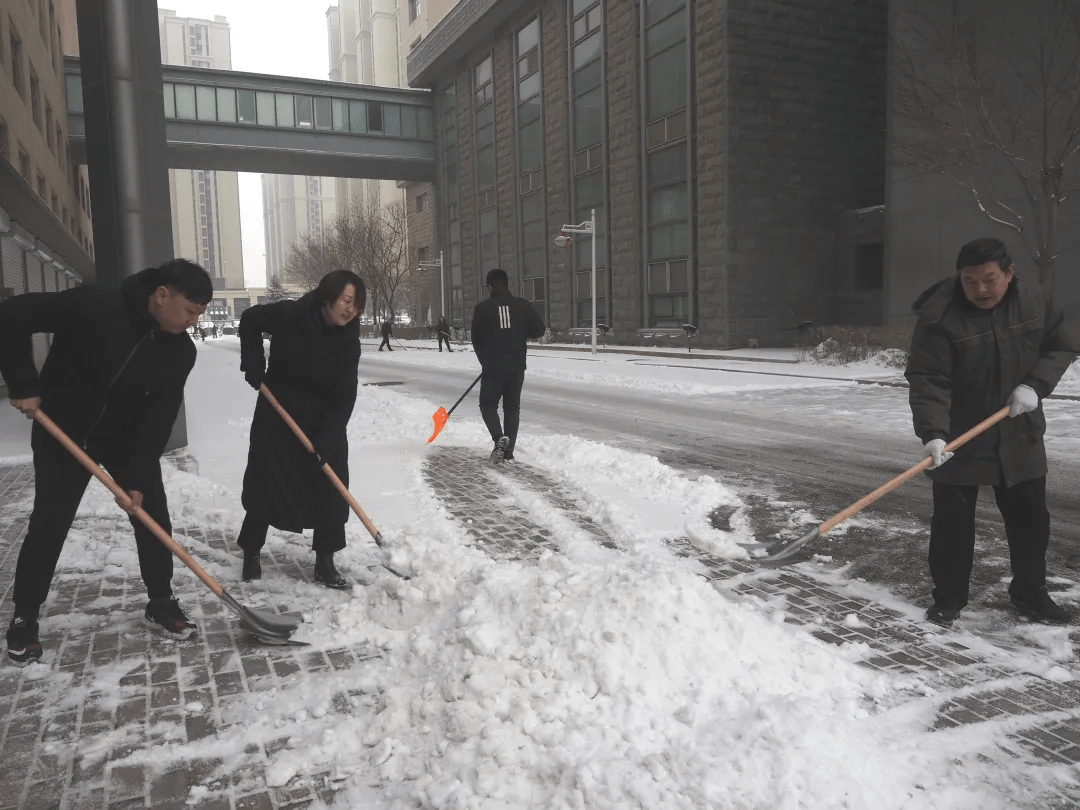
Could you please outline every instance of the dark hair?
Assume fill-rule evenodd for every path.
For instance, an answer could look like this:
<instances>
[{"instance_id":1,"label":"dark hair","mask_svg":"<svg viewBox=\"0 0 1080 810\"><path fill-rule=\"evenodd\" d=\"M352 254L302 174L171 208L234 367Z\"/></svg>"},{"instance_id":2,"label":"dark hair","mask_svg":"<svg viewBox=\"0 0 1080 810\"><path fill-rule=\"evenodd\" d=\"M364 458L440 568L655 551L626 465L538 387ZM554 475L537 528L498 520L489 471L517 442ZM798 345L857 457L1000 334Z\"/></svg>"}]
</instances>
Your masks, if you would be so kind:
<instances>
[{"instance_id":1,"label":"dark hair","mask_svg":"<svg viewBox=\"0 0 1080 810\"><path fill-rule=\"evenodd\" d=\"M995 238L980 238L967 243L960 249L956 262L956 270L960 271L967 267L976 267L991 262L995 262L1003 272L1007 272L1013 262L1003 242Z\"/></svg>"},{"instance_id":2,"label":"dark hair","mask_svg":"<svg viewBox=\"0 0 1080 810\"><path fill-rule=\"evenodd\" d=\"M204 305L208 304L213 297L213 287L211 279L206 270L194 262L184 259L173 259L157 267L153 276L156 286L165 286L183 295L190 301L194 303Z\"/></svg>"},{"instance_id":3,"label":"dark hair","mask_svg":"<svg viewBox=\"0 0 1080 810\"><path fill-rule=\"evenodd\" d=\"M334 270L323 277L314 292L314 298L316 305L320 307L325 304L333 305L341 295L345 288L350 284L354 285L356 292L356 306L358 313L362 313L366 306L366 288L362 279L352 271L344 270Z\"/></svg>"},{"instance_id":4,"label":"dark hair","mask_svg":"<svg viewBox=\"0 0 1080 810\"><path fill-rule=\"evenodd\" d=\"M486 280L486 284L493 287L499 285L502 287L508 287L508 276L506 272L499 268L494 268L487 273Z\"/></svg>"}]
</instances>

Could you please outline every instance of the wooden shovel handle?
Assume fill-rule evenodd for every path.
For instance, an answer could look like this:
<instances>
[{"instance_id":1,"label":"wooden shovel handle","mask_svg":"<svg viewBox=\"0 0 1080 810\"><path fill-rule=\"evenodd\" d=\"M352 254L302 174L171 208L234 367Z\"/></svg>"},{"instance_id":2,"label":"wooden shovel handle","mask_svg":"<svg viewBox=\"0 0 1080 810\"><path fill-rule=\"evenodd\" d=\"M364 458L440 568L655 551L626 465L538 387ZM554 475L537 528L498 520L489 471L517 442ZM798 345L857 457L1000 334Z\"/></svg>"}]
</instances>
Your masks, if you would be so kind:
<instances>
[{"instance_id":1,"label":"wooden shovel handle","mask_svg":"<svg viewBox=\"0 0 1080 810\"><path fill-rule=\"evenodd\" d=\"M915 465L824 522L818 528L818 536L823 535L829 530L850 517L926 469L933 463L932 457L928 456ZM953 451L1009 415L1010 406L1003 406L1002 408L946 445L944 451Z\"/></svg>"},{"instance_id":2,"label":"wooden shovel handle","mask_svg":"<svg viewBox=\"0 0 1080 810\"><path fill-rule=\"evenodd\" d=\"M382 545L382 538L377 529L328 463L323 462L322 469L350 506L354 512L378 544ZM262 383L259 389L294 433L307 451L317 455L317 451L304 432L277 400L266 385Z\"/></svg>"},{"instance_id":3,"label":"wooden shovel handle","mask_svg":"<svg viewBox=\"0 0 1080 810\"><path fill-rule=\"evenodd\" d=\"M31 416L40 424L94 476L122 501L130 501L130 496L96 463L49 418L39 407ZM138 507L132 513L219 598L223 598L224 588L200 566L142 507Z\"/></svg>"}]
</instances>

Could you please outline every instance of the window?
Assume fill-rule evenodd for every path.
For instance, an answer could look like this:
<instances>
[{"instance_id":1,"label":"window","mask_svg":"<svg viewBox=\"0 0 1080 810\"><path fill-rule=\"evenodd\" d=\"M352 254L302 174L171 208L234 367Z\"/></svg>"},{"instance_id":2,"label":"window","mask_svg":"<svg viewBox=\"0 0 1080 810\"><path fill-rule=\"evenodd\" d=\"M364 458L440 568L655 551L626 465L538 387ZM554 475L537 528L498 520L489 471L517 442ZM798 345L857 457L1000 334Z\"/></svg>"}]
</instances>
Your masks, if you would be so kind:
<instances>
[{"instance_id":1,"label":"window","mask_svg":"<svg viewBox=\"0 0 1080 810\"><path fill-rule=\"evenodd\" d=\"M518 108L517 122L518 132L518 174L522 175L540 169L543 163L543 150L541 76L539 54L540 35L539 18L535 19L517 32L516 39L517 52Z\"/></svg>"},{"instance_id":2,"label":"window","mask_svg":"<svg viewBox=\"0 0 1080 810\"><path fill-rule=\"evenodd\" d=\"M417 258L418 264L428 261L429 249L427 246L417 248Z\"/></svg>"},{"instance_id":3,"label":"window","mask_svg":"<svg viewBox=\"0 0 1080 810\"><path fill-rule=\"evenodd\" d=\"M32 65L30 65L29 70L30 102L32 119L40 131L42 127L40 89L40 83Z\"/></svg>"},{"instance_id":4,"label":"window","mask_svg":"<svg viewBox=\"0 0 1080 810\"><path fill-rule=\"evenodd\" d=\"M54 212L58 215L60 214L60 208L59 203L58 196L55 192L51 192L51 207Z\"/></svg>"},{"instance_id":5,"label":"window","mask_svg":"<svg viewBox=\"0 0 1080 810\"><path fill-rule=\"evenodd\" d=\"M678 327L689 320L689 293L688 262L684 260L650 263L648 268L649 314L649 327Z\"/></svg>"},{"instance_id":6,"label":"window","mask_svg":"<svg viewBox=\"0 0 1080 810\"><path fill-rule=\"evenodd\" d=\"M30 159L27 153L20 147L18 151L19 165L20 172L29 183L31 179L31 168Z\"/></svg>"},{"instance_id":7,"label":"window","mask_svg":"<svg viewBox=\"0 0 1080 810\"><path fill-rule=\"evenodd\" d=\"M884 267L884 243L870 243L855 246L855 275L854 282L856 291L879 291L883 289Z\"/></svg>"},{"instance_id":8,"label":"window","mask_svg":"<svg viewBox=\"0 0 1080 810\"><path fill-rule=\"evenodd\" d=\"M9 135L6 123L3 119L0 119L0 153L6 156L9 156Z\"/></svg>"},{"instance_id":9,"label":"window","mask_svg":"<svg viewBox=\"0 0 1080 810\"><path fill-rule=\"evenodd\" d=\"M498 257L497 218L496 208L492 206L480 211L480 225L478 238L479 244L480 276L482 280L488 271L499 266Z\"/></svg>"},{"instance_id":10,"label":"window","mask_svg":"<svg viewBox=\"0 0 1080 810\"><path fill-rule=\"evenodd\" d=\"M25 99L25 93L23 84L22 67L22 43L9 17L9 48L11 64L11 79L14 86L19 95Z\"/></svg>"},{"instance_id":11,"label":"window","mask_svg":"<svg viewBox=\"0 0 1080 810\"><path fill-rule=\"evenodd\" d=\"M476 181L478 193L493 187L495 183L496 167L494 139L494 109L492 87L492 58L490 55L474 67L474 106Z\"/></svg>"},{"instance_id":12,"label":"window","mask_svg":"<svg viewBox=\"0 0 1080 810\"><path fill-rule=\"evenodd\" d=\"M644 4L645 23L644 28L645 74L647 119L651 122L687 106L689 89L687 59L688 17L684 0L668 0L668 2L655 2Z\"/></svg>"},{"instance_id":13,"label":"window","mask_svg":"<svg viewBox=\"0 0 1080 810\"><path fill-rule=\"evenodd\" d=\"M44 176L41 172L37 172L37 192L43 200L46 198L46 180Z\"/></svg>"},{"instance_id":14,"label":"window","mask_svg":"<svg viewBox=\"0 0 1080 810\"><path fill-rule=\"evenodd\" d=\"M190 57L204 57L209 55L208 48L208 30L206 26L196 25L190 25L188 28L188 52Z\"/></svg>"},{"instance_id":15,"label":"window","mask_svg":"<svg viewBox=\"0 0 1080 810\"><path fill-rule=\"evenodd\" d=\"M53 115L51 106L46 102L45 109L45 133L48 147L55 155L56 147L54 140Z\"/></svg>"},{"instance_id":16,"label":"window","mask_svg":"<svg viewBox=\"0 0 1080 810\"><path fill-rule=\"evenodd\" d=\"M416 194L415 201L416 212L421 213L426 210L427 197L426 193Z\"/></svg>"},{"instance_id":17,"label":"window","mask_svg":"<svg viewBox=\"0 0 1080 810\"><path fill-rule=\"evenodd\" d=\"M55 134L57 146L57 152L59 165L62 171L66 172L68 145L64 137L63 130L58 122L55 127Z\"/></svg>"},{"instance_id":18,"label":"window","mask_svg":"<svg viewBox=\"0 0 1080 810\"><path fill-rule=\"evenodd\" d=\"M409 17L410 23L415 21L419 15L420 11L420 0L409 0Z\"/></svg>"}]
</instances>

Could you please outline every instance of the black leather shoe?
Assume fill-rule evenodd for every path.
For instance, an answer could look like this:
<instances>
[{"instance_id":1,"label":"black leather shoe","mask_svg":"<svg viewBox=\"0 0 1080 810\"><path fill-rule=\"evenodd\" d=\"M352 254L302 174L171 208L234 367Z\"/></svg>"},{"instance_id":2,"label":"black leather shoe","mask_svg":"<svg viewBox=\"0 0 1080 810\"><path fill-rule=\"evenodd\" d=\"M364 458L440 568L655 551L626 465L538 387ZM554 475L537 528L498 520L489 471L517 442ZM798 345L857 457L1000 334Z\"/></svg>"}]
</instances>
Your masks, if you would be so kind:
<instances>
[{"instance_id":1,"label":"black leather shoe","mask_svg":"<svg viewBox=\"0 0 1080 810\"><path fill-rule=\"evenodd\" d=\"M253 554L245 553L242 571L242 580L245 582L261 579L262 574L260 556L258 551Z\"/></svg>"},{"instance_id":2,"label":"black leather shoe","mask_svg":"<svg viewBox=\"0 0 1080 810\"><path fill-rule=\"evenodd\" d=\"M340 590L347 590L352 586L335 568L332 554L317 555L314 570L314 581L329 588Z\"/></svg>"},{"instance_id":3,"label":"black leather shoe","mask_svg":"<svg viewBox=\"0 0 1080 810\"><path fill-rule=\"evenodd\" d=\"M1071 620L1070 612L1053 601L1047 591L1043 589L1035 594L1023 597L1011 596L1011 603L1019 611L1030 618L1041 623L1058 624L1068 624Z\"/></svg>"},{"instance_id":4,"label":"black leather shoe","mask_svg":"<svg viewBox=\"0 0 1080 810\"><path fill-rule=\"evenodd\" d=\"M926 615L926 620L943 627L949 627L960 615L962 608L951 602L943 604L935 604L928 609Z\"/></svg>"}]
</instances>

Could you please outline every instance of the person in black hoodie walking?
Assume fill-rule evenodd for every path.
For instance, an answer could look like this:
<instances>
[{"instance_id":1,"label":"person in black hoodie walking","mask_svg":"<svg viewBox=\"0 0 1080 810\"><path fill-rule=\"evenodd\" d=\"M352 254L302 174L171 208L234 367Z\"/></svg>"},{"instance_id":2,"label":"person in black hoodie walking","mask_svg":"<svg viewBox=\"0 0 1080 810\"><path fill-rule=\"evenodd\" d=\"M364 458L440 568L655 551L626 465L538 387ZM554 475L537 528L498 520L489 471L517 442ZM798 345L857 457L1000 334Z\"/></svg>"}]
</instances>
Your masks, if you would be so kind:
<instances>
[{"instance_id":1,"label":"person in black hoodie walking","mask_svg":"<svg viewBox=\"0 0 1080 810\"><path fill-rule=\"evenodd\" d=\"M1049 596L1046 585L1046 554L1050 532L1050 517L1046 504L1047 459L1043 439L1047 424L1040 401L1050 394L1078 352L1065 329L1063 313L1043 287L1019 279L1003 242L988 237L963 245L956 260L957 273L925 291L912 308L919 313L906 371L914 429L934 463L927 474L933 482L934 509L930 527L929 560L934 600L925 617L935 624L950 625L968 602L975 543L975 509L980 484L992 486L1005 526L1013 577L1008 589L1013 607L1035 620L1065 624L1071 616ZM943 451L946 444L1007 404L1010 415L954 452Z\"/></svg>"},{"instance_id":2,"label":"person in black hoodie walking","mask_svg":"<svg viewBox=\"0 0 1080 810\"><path fill-rule=\"evenodd\" d=\"M86 285L54 293L34 293L13 297L0 304L0 372L8 384L12 405L30 417L40 407L66 434L106 468L131 499L119 504L129 512L139 505L167 532L172 532L159 461L180 408L185 383L198 355L187 329L197 323L213 293L210 277L201 266L179 258L125 279L119 290ZM8 657L19 664L42 658L37 624L65 541L91 474L39 424L35 422L31 435L35 475L35 501L15 572L13 618L6 635ZM196 630L172 594L172 553L132 515L141 574L149 597L144 618L176 638L185 638ZM32 357L32 334L53 333L52 345L39 375Z\"/></svg>"},{"instance_id":3,"label":"person in black hoodie walking","mask_svg":"<svg viewBox=\"0 0 1080 810\"><path fill-rule=\"evenodd\" d=\"M258 391L264 380L271 392L314 444L318 457L309 453L265 397L258 397L251 427L249 455L243 483L242 503L247 512L237 541L244 552L243 581L261 579L260 553L270 526L299 534L306 528L314 528L315 581L332 588L345 589L350 585L334 566L334 553L346 547L345 528L350 507L322 470L324 460L347 487L349 479L347 425L354 406L358 387L358 364L361 351L358 315L366 308L365 283L351 271L337 270L325 275L316 289L297 300L286 300L245 309L240 319L241 368L248 383ZM268 364L263 351L263 333L272 335Z\"/></svg>"},{"instance_id":4,"label":"person in black hoodie walking","mask_svg":"<svg viewBox=\"0 0 1080 810\"><path fill-rule=\"evenodd\" d=\"M392 323L389 318L382 323L381 328L382 341L378 348L379 351L382 351L384 346L390 351L394 351L393 350L390 344L390 339L392 335Z\"/></svg>"},{"instance_id":5,"label":"person in black hoodie walking","mask_svg":"<svg viewBox=\"0 0 1080 810\"><path fill-rule=\"evenodd\" d=\"M491 297L475 305L471 330L472 344L482 367L481 384L479 399L480 411L494 444L490 459L494 464L513 459L519 425L521 392L526 368L526 340L539 338L545 333L545 325L528 300L511 295L508 288L508 277L504 270L496 268L487 273L486 282ZM505 430L499 419L498 405L502 399Z\"/></svg>"}]
</instances>

